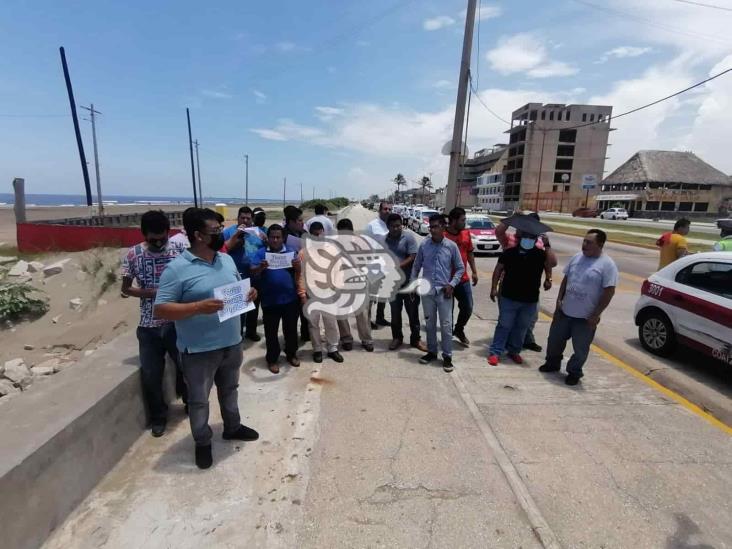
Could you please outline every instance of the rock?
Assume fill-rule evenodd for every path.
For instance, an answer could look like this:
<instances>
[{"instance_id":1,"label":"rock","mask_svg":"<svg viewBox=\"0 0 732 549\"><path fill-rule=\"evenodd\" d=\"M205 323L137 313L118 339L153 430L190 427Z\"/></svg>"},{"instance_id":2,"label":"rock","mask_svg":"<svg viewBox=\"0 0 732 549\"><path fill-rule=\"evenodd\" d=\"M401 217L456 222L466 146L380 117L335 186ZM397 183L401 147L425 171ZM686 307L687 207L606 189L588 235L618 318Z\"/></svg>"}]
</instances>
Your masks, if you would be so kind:
<instances>
[{"instance_id":1,"label":"rock","mask_svg":"<svg viewBox=\"0 0 732 549\"><path fill-rule=\"evenodd\" d=\"M81 298L74 298L69 301L69 307L73 310L75 311L79 311L82 307L83 306L83 302Z\"/></svg>"},{"instance_id":2,"label":"rock","mask_svg":"<svg viewBox=\"0 0 732 549\"><path fill-rule=\"evenodd\" d=\"M58 315L52 318L52 323L57 324L60 319L61 319L62 315Z\"/></svg>"},{"instance_id":3,"label":"rock","mask_svg":"<svg viewBox=\"0 0 732 549\"><path fill-rule=\"evenodd\" d=\"M15 387L12 383L6 380L0 380L0 397L2 397L19 392L19 389Z\"/></svg>"},{"instance_id":4,"label":"rock","mask_svg":"<svg viewBox=\"0 0 732 549\"><path fill-rule=\"evenodd\" d=\"M71 361L66 361L62 362L59 362L55 367L56 372L59 372L75 364L75 362Z\"/></svg>"},{"instance_id":5,"label":"rock","mask_svg":"<svg viewBox=\"0 0 732 549\"><path fill-rule=\"evenodd\" d=\"M35 366L31 368L32 375L37 376L45 376L54 374L57 370L52 367Z\"/></svg>"},{"instance_id":6,"label":"rock","mask_svg":"<svg viewBox=\"0 0 732 549\"><path fill-rule=\"evenodd\" d=\"M84 352L84 356L87 357L94 353L94 350L85 350Z\"/></svg>"},{"instance_id":7,"label":"rock","mask_svg":"<svg viewBox=\"0 0 732 549\"><path fill-rule=\"evenodd\" d=\"M19 260L11 269L8 274L8 276L17 277L22 276L27 274L29 265L25 260Z\"/></svg>"},{"instance_id":8,"label":"rock","mask_svg":"<svg viewBox=\"0 0 732 549\"><path fill-rule=\"evenodd\" d=\"M18 258L14 256L0 256L0 264L6 264L16 262L18 261Z\"/></svg>"},{"instance_id":9,"label":"rock","mask_svg":"<svg viewBox=\"0 0 732 549\"><path fill-rule=\"evenodd\" d=\"M30 344L25 344L24 346L24 350L31 351L35 349L34 345Z\"/></svg>"},{"instance_id":10,"label":"rock","mask_svg":"<svg viewBox=\"0 0 732 549\"><path fill-rule=\"evenodd\" d=\"M35 261L31 261L28 267L28 271L32 273L40 272L44 270L45 266L42 262Z\"/></svg>"},{"instance_id":11,"label":"rock","mask_svg":"<svg viewBox=\"0 0 732 549\"><path fill-rule=\"evenodd\" d=\"M23 386L24 381L31 377L31 373L22 358L18 359L14 359L6 362L5 367L4 376L14 383Z\"/></svg>"},{"instance_id":12,"label":"rock","mask_svg":"<svg viewBox=\"0 0 732 549\"><path fill-rule=\"evenodd\" d=\"M43 271L45 277L49 277L60 273L64 271L64 266L70 259L64 259L64 260L57 262L45 267Z\"/></svg>"},{"instance_id":13,"label":"rock","mask_svg":"<svg viewBox=\"0 0 732 549\"><path fill-rule=\"evenodd\" d=\"M32 373L36 374L36 369L39 368L44 369L42 370L50 369L52 374L59 371L60 358L52 358L47 360L46 360L35 366L30 369Z\"/></svg>"}]
</instances>

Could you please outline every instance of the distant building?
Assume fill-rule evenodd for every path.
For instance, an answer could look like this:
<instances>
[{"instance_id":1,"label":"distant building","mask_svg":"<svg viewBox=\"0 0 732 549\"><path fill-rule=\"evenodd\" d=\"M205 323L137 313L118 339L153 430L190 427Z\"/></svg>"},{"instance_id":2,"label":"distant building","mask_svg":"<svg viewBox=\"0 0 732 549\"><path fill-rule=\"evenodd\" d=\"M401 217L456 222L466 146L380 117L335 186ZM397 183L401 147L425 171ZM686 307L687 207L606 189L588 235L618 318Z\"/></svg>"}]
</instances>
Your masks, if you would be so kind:
<instances>
[{"instance_id":1,"label":"distant building","mask_svg":"<svg viewBox=\"0 0 732 549\"><path fill-rule=\"evenodd\" d=\"M627 161L602 181L600 192L596 197L598 208L624 207L635 217L681 217L725 216L732 214L732 182L728 176L705 162L691 152L644 150L636 153Z\"/></svg>"},{"instance_id":2,"label":"distant building","mask_svg":"<svg viewBox=\"0 0 732 549\"><path fill-rule=\"evenodd\" d=\"M505 203L519 203L523 209L533 209L570 211L585 204L586 192L582 188L583 175L594 175L599 182L603 178L612 110L611 106L528 103L512 113L508 154L505 170ZM589 193L590 200L597 193L596 189Z\"/></svg>"},{"instance_id":3,"label":"distant building","mask_svg":"<svg viewBox=\"0 0 732 549\"><path fill-rule=\"evenodd\" d=\"M506 202L504 198L505 188L505 175L502 173L485 173L478 178L477 191L477 201L476 208L483 211L504 211L509 209L514 210L517 206L517 202Z\"/></svg>"},{"instance_id":4,"label":"distant building","mask_svg":"<svg viewBox=\"0 0 732 549\"><path fill-rule=\"evenodd\" d=\"M479 177L488 172L501 172L505 166L509 147L505 144L497 144L490 148L482 149L476 152L473 157L463 161L458 172L457 189L458 197L457 195L456 205L466 208L479 207L477 186Z\"/></svg>"}]
</instances>

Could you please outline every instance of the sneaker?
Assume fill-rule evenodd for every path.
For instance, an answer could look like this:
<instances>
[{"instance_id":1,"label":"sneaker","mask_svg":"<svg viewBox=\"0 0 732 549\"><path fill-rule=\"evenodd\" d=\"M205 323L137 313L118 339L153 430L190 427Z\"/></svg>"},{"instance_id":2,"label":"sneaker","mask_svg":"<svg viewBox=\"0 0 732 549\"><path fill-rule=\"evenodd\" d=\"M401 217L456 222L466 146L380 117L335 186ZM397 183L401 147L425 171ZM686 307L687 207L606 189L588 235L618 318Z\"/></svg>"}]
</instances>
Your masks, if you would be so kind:
<instances>
[{"instance_id":1,"label":"sneaker","mask_svg":"<svg viewBox=\"0 0 732 549\"><path fill-rule=\"evenodd\" d=\"M291 366L295 367L299 367L300 365L300 361L298 357L294 355L290 357L287 357L287 361Z\"/></svg>"},{"instance_id":2,"label":"sneaker","mask_svg":"<svg viewBox=\"0 0 732 549\"><path fill-rule=\"evenodd\" d=\"M342 363L344 362L344 358L343 357L338 351L334 351L327 354L327 356L333 360L338 363Z\"/></svg>"},{"instance_id":3,"label":"sneaker","mask_svg":"<svg viewBox=\"0 0 732 549\"><path fill-rule=\"evenodd\" d=\"M546 363L539 367L539 371L545 373L550 373L557 372L561 369L561 365L554 366L547 363Z\"/></svg>"},{"instance_id":4,"label":"sneaker","mask_svg":"<svg viewBox=\"0 0 732 549\"><path fill-rule=\"evenodd\" d=\"M578 384L582 376L582 374L575 374L569 373L565 379L565 384L570 386L574 386Z\"/></svg>"},{"instance_id":5,"label":"sneaker","mask_svg":"<svg viewBox=\"0 0 732 549\"><path fill-rule=\"evenodd\" d=\"M323 353L321 352L314 352L313 355L313 359L315 363L322 363L323 361Z\"/></svg>"},{"instance_id":6,"label":"sneaker","mask_svg":"<svg viewBox=\"0 0 732 549\"><path fill-rule=\"evenodd\" d=\"M351 342L343 342L341 346L343 351L349 352L347 351L352 351L353 347L353 343Z\"/></svg>"},{"instance_id":7,"label":"sneaker","mask_svg":"<svg viewBox=\"0 0 732 549\"><path fill-rule=\"evenodd\" d=\"M412 347L418 349L418 350L426 353L428 350L426 344L420 340L410 344L411 346Z\"/></svg>"},{"instance_id":8,"label":"sneaker","mask_svg":"<svg viewBox=\"0 0 732 549\"><path fill-rule=\"evenodd\" d=\"M262 339L260 335L256 333L251 333L253 334L246 334L245 337L247 339L254 342L258 342Z\"/></svg>"},{"instance_id":9,"label":"sneaker","mask_svg":"<svg viewBox=\"0 0 732 549\"><path fill-rule=\"evenodd\" d=\"M487 360L489 365L493 366L497 366L499 362L499 357L496 355L490 355Z\"/></svg>"},{"instance_id":10,"label":"sneaker","mask_svg":"<svg viewBox=\"0 0 732 549\"><path fill-rule=\"evenodd\" d=\"M523 358L519 355L521 354L513 353L508 353L508 355L507 355L514 363L519 364L523 364Z\"/></svg>"},{"instance_id":11,"label":"sneaker","mask_svg":"<svg viewBox=\"0 0 732 549\"><path fill-rule=\"evenodd\" d=\"M384 327L389 327L391 326L391 322L386 320L385 318L377 318L375 323L377 326Z\"/></svg>"},{"instance_id":12,"label":"sneaker","mask_svg":"<svg viewBox=\"0 0 732 549\"><path fill-rule=\"evenodd\" d=\"M212 448L210 444L205 446L195 446L195 462L197 466L201 469L207 469L211 467L212 463Z\"/></svg>"},{"instance_id":13,"label":"sneaker","mask_svg":"<svg viewBox=\"0 0 732 549\"><path fill-rule=\"evenodd\" d=\"M447 356L443 356L443 370L446 372L452 372L454 368L451 357Z\"/></svg>"},{"instance_id":14,"label":"sneaker","mask_svg":"<svg viewBox=\"0 0 732 549\"><path fill-rule=\"evenodd\" d=\"M543 348L539 345L537 343L533 342L533 343L526 344L522 347L525 349L536 352L542 352Z\"/></svg>"},{"instance_id":15,"label":"sneaker","mask_svg":"<svg viewBox=\"0 0 732 549\"><path fill-rule=\"evenodd\" d=\"M453 333L453 336L457 338L460 342L466 348L470 346L470 341L462 331L458 331Z\"/></svg>"},{"instance_id":16,"label":"sneaker","mask_svg":"<svg viewBox=\"0 0 732 549\"><path fill-rule=\"evenodd\" d=\"M151 433L153 437L157 438L162 436L165 432L166 428L166 424L164 423L153 423L151 427Z\"/></svg>"},{"instance_id":17,"label":"sneaker","mask_svg":"<svg viewBox=\"0 0 732 549\"><path fill-rule=\"evenodd\" d=\"M438 357L435 353L427 352L426 354L419 359L419 363L423 364L427 364L433 361Z\"/></svg>"},{"instance_id":18,"label":"sneaker","mask_svg":"<svg viewBox=\"0 0 732 549\"><path fill-rule=\"evenodd\" d=\"M246 426L240 424L237 430L229 434L224 432L222 436L224 440L231 440L252 441L257 440L259 436L258 432Z\"/></svg>"},{"instance_id":19,"label":"sneaker","mask_svg":"<svg viewBox=\"0 0 732 549\"><path fill-rule=\"evenodd\" d=\"M374 351L374 347L372 343L362 343L362 348L367 352L372 352Z\"/></svg>"},{"instance_id":20,"label":"sneaker","mask_svg":"<svg viewBox=\"0 0 732 549\"><path fill-rule=\"evenodd\" d=\"M398 338L394 338L389 345L388 349L392 351L397 349L403 344L403 340Z\"/></svg>"},{"instance_id":21,"label":"sneaker","mask_svg":"<svg viewBox=\"0 0 732 549\"><path fill-rule=\"evenodd\" d=\"M280 371L279 366L275 363L268 363L267 367L271 373L278 374Z\"/></svg>"}]
</instances>

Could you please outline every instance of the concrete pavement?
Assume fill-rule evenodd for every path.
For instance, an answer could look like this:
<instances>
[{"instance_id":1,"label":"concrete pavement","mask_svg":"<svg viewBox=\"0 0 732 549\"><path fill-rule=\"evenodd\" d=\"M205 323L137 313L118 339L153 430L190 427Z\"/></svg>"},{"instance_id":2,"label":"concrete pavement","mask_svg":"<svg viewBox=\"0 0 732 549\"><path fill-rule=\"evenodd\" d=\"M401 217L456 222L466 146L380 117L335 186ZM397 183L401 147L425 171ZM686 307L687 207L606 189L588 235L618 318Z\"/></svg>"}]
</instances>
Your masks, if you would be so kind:
<instances>
[{"instance_id":1,"label":"concrete pavement","mask_svg":"<svg viewBox=\"0 0 732 549\"><path fill-rule=\"evenodd\" d=\"M494 305L480 301L480 313L470 321L467 332L474 345L455 349L456 372L447 375L439 367L418 365L416 349L388 352L389 328L375 331L376 353L345 352L345 363L312 364L309 349L302 350L303 364L299 369L284 367L280 375L271 375L265 367L263 342L246 349L240 391L243 421L261 431L261 440L251 443L223 443L217 405L211 404L214 433L214 468L202 472L195 468L188 424L181 420L160 440L144 434L117 466L46 544L47 548L100 547L440 547L732 547L732 502L732 437L593 352L583 382L575 388L565 386L560 375L543 375L536 370L543 357L529 353L523 366L503 362L497 367L487 367L485 356L498 313ZM537 339L545 342L549 325L544 319L537 324ZM359 222L370 213L360 208L347 214Z\"/></svg>"}]
</instances>

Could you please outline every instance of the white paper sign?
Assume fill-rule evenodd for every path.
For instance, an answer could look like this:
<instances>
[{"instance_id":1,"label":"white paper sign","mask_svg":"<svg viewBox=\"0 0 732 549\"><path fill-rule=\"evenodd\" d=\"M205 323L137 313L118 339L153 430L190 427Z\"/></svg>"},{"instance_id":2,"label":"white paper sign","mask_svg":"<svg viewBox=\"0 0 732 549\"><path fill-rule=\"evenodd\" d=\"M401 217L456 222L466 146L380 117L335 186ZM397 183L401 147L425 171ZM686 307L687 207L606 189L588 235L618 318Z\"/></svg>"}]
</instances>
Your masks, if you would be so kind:
<instances>
[{"instance_id":1,"label":"white paper sign","mask_svg":"<svg viewBox=\"0 0 732 549\"><path fill-rule=\"evenodd\" d=\"M248 278L243 280L218 287L214 289L214 298L224 301L224 308L218 312L219 321L223 322L231 318L242 314L255 308L254 304L247 299L250 291L250 281Z\"/></svg>"},{"instance_id":2,"label":"white paper sign","mask_svg":"<svg viewBox=\"0 0 732 549\"><path fill-rule=\"evenodd\" d=\"M242 230L247 233L257 236L260 236L260 229L257 227L246 227L244 228L239 230Z\"/></svg>"},{"instance_id":3,"label":"white paper sign","mask_svg":"<svg viewBox=\"0 0 732 549\"><path fill-rule=\"evenodd\" d=\"M267 252L265 258L268 264L268 268L273 270L278 269L284 269L292 267L292 262L294 258L294 252L280 253L271 253Z\"/></svg>"}]
</instances>

